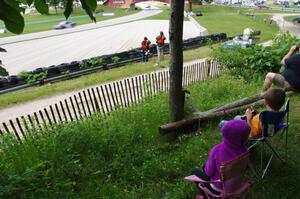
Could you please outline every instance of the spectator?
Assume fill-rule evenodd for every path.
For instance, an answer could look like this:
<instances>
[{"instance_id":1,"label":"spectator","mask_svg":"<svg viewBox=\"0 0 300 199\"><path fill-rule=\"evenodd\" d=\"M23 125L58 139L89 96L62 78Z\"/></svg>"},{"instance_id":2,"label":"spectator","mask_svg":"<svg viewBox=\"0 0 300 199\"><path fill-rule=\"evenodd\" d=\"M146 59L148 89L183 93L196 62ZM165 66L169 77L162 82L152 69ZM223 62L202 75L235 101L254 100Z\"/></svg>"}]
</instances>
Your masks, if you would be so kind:
<instances>
[{"instance_id":1,"label":"spectator","mask_svg":"<svg viewBox=\"0 0 300 199\"><path fill-rule=\"evenodd\" d=\"M142 53L143 53L142 61L144 62L148 62L149 55L150 53L149 48L151 43L146 36L145 38L144 36L144 39L141 44Z\"/></svg>"},{"instance_id":2,"label":"spectator","mask_svg":"<svg viewBox=\"0 0 300 199\"><path fill-rule=\"evenodd\" d=\"M221 131L223 137L222 142L212 148L209 155L208 159L204 166L202 170L195 168L192 173L192 174L197 176L202 179L207 181L212 180L219 180L221 176L220 175L220 167L223 162L226 162L234 159L248 151L246 145L248 138L250 130L245 120L232 120L225 124ZM214 182L216 183L206 184L207 188L215 194L220 194L222 188L222 183L218 182Z\"/></svg>"},{"instance_id":3,"label":"spectator","mask_svg":"<svg viewBox=\"0 0 300 199\"><path fill-rule=\"evenodd\" d=\"M156 38L157 50L158 59L158 63L160 66L160 62L163 61L164 57L164 46L166 38L164 35L163 31L161 31L159 36Z\"/></svg>"},{"instance_id":4,"label":"spectator","mask_svg":"<svg viewBox=\"0 0 300 199\"><path fill-rule=\"evenodd\" d=\"M286 95L284 90L280 88L270 88L266 93L264 97L265 102L264 103L266 110L270 112L278 112L284 104ZM236 120L246 120L250 128L250 132L249 137L252 138L257 138L261 137L262 133L262 126L260 122L260 113L256 110L252 108L248 108L246 111L244 116L240 116L238 115L233 119ZM223 120L222 120L220 124L219 124L221 128L229 121Z\"/></svg>"},{"instance_id":5,"label":"spectator","mask_svg":"<svg viewBox=\"0 0 300 199\"><path fill-rule=\"evenodd\" d=\"M280 88L272 88L267 91L264 98L265 100L265 107L267 111L274 112L278 112L284 104L286 95L284 90ZM249 107L246 111L246 119L249 126L251 130L250 133L250 138L258 138L262 136L262 125L261 125L259 117L260 117L260 113L255 110Z\"/></svg>"},{"instance_id":6,"label":"spectator","mask_svg":"<svg viewBox=\"0 0 300 199\"><path fill-rule=\"evenodd\" d=\"M269 72L266 76L264 82L263 90L265 91L270 88L272 84L274 84L287 90L289 90L300 91L300 54L296 54L297 51L299 51L299 46L295 45L290 48L289 52L285 55L281 61L281 64L285 66L285 68L282 75L277 73Z\"/></svg>"}]
</instances>

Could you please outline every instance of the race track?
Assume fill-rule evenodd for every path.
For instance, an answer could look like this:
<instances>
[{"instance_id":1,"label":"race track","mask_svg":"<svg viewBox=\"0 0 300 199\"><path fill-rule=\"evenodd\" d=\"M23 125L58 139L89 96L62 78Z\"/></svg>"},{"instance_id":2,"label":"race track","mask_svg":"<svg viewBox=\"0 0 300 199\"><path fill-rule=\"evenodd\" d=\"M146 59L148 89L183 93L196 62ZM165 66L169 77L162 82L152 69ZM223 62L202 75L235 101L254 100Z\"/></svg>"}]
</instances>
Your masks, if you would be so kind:
<instances>
[{"instance_id":1,"label":"race track","mask_svg":"<svg viewBox=\"0 0 300 199\"><path fill-rule=\"evenodd\" d=\"M1 46L6 49L9 53L2 53L1 56L3 63L10 74L16 74L23 70L33 70L36 68L59 64L67 62L76 61L96 56L118 52L138 47L144 36L146 36L153 42L155 42L155 38L161 30L165 32L166 37L168 38L168 32L169 22L166 20L143 20L117 25L67 34L20 42L5 45ZM184 25L184 39L198 36L200 35L199 31L195 25L187 21Z\"/></svg>"}]
</instances>

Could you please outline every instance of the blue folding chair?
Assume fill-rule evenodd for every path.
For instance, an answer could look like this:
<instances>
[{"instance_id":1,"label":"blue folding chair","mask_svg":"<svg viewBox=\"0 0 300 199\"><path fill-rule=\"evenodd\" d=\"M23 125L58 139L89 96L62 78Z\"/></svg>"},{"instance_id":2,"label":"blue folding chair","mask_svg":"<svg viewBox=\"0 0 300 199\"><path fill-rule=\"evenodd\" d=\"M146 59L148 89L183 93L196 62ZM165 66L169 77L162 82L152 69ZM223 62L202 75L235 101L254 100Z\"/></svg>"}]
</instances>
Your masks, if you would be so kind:
<instances>
[{"instance_id":1,"label":"blue folding chair","mask_svg":"<svg viewBox=\"0 0 300 199\"><path fill-rule=\"evenodd\" d=\"M275 156L283 163L287 163L287 144L289 120L289 99L285 102L284 111L274 112L268 111L264 111L260 113L260 121L262 125L262 137L254 139L249 139L249 145L248 149L250 150L260 144L261 144L261 155L260 160L261 162L259 176L261 175L261 179L263 179L267 171L274 156ZM285 142L284 147L284 158L281 157L274 147L271 142L276 138L274 137L278 137L279 141ZM267 147L271 150L271 154L267 160L267 164L265 164L265 159L266 155L265 148ZM286 140L283 140L279 137L280 135L284 136Z\"/></svg>"}]
</instances>

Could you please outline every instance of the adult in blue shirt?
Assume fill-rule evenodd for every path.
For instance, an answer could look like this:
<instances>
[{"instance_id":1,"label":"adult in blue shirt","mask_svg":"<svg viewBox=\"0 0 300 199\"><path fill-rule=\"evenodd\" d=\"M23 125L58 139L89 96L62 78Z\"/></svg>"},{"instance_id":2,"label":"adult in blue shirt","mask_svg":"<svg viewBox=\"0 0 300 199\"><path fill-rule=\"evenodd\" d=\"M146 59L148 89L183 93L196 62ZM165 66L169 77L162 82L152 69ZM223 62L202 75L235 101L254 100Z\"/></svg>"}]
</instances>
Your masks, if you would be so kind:
<instances>
[{"instance_id":1,"label":"adult in blue shirt","mask_svg":"<svg viewBox=\"0 0 300 199\"><path fill-rule=\"evenodd\" d=\"M269 88L270 88L272 84L274 84L287 90L292 90L300 92L300 54L296 54L299 50L299 46L295 45L290 48L289 52L285 55L281 61L281 64L285 66L285 68L282 74L272 73L274 72L269 72L266 76L264 83L264 87L263 90L265 91Z\"/></svg>"}]
</instances>

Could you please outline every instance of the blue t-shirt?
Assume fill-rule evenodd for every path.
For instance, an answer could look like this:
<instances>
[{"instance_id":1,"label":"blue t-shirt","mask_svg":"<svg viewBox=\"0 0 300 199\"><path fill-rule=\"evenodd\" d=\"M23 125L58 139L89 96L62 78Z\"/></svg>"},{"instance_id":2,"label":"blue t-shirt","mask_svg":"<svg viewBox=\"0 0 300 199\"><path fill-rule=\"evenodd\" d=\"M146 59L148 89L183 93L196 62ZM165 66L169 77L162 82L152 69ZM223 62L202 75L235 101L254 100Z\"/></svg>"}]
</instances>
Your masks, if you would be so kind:
<instances>
[{"instance_id":1,"label":"blue t-shirt","mask_svg":"<svg viewBox=\"0 0 300 199\"><path fill-rule=\"evenodd\" d=\"M285 59L286 68L285 69L283 72L283 75L285 79L295 90L300 91L300 54L296 54L294 55L293 55L289 58Z\"/></svg>"}]
</instances>

